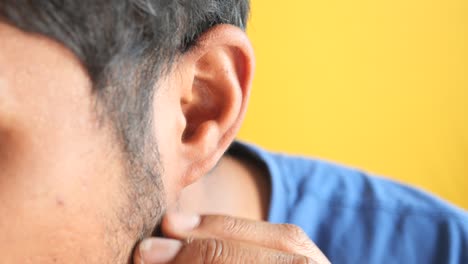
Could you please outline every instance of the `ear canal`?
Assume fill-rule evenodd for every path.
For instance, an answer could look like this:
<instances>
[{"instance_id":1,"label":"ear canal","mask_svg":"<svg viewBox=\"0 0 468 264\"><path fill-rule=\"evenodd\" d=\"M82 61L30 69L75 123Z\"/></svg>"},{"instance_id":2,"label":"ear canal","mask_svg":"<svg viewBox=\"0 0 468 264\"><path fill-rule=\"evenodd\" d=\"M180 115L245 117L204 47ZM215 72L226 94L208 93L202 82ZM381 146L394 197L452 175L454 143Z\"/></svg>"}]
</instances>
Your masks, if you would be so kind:
<instances>
[{"instance_id":1,"label":"ear canal","mask_svg":"<svg viewBox=\"0 0 468 264\"><path fill-rule=\"evenodd\" d=\"M189 141L194 136L195 136L198 130L203 124L205 122L212 120L219 120L222 114L224 105L218 93L222 91L213 91L213 87L201 80L195 80L193 86L192 91L193 93L190 101L182 102L182 110L187 121L187 124L182 136L182 141Z\"/></svg>"}]
</instances>

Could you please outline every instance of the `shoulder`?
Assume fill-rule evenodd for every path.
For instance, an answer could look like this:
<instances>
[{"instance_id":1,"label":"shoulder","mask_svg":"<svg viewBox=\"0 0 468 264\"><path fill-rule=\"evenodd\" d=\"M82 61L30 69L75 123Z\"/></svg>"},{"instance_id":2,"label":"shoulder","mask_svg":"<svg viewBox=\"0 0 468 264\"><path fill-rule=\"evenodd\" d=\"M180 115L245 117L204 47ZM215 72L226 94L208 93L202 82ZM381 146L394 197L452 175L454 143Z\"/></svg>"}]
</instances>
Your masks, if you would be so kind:
<instances>
[{"instance_id":1,"label":"shoulder","mask_svg":"<svg viewBox=\"0 0 468 264\"><path fill-rule=\"evenodd\" d=\"M374 176L359 170L315 159L272 153L257 148L254 149L269 167L273 184L272 201L271 210L281 212L270 212L273 222L288 222L301 226L334 263L351 263L365 259L365 263L468 263L468 213L424 191L381 177Z\"/></svg>"}]
</instances>

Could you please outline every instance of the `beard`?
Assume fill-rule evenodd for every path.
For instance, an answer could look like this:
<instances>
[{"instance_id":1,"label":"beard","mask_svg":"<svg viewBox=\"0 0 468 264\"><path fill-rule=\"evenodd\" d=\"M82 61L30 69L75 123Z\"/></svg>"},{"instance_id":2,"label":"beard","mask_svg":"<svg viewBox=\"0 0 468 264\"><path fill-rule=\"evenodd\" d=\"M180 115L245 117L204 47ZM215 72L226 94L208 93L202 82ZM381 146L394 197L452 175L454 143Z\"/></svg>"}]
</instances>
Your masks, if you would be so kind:
<instances>
[{"instance_id":1,"label":"beard","mask_svg":"<svg viewBox=\"0 0 468 264\"><path fill-rule=\"evenodd\" d=\"M107 232L109 235L107 241L108 246L112 249L114 257L110 263L133 263L133 252L138 242L147 237L151 236L158 235L160 223L167 206L165 189L162 180L161 175L163 171L159 157L159 154L155 140L149 140L140 151L127 155L126 172L121 188L126 200L116 211L116 221L112 228L108 228Z\"/></svg>"}]
</instances>

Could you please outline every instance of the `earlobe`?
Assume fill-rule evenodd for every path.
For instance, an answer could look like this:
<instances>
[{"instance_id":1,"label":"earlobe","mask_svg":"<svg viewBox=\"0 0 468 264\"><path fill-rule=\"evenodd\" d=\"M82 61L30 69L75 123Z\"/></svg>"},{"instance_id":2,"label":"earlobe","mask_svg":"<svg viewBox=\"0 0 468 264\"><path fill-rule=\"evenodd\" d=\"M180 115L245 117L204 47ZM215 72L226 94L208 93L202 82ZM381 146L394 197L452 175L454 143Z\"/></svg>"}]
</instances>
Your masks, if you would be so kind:
<instances>
[{"instance_id":1,"label":"earlobe","mask_svg":"<svg viewBox=\"0 0 468 264\"><path fill-rule=\"evenodd\" d=\"M181 105L186 125L181 140L183 147L183 154L188 164L183 181L184 186L190 184L209 171L216 163L234 139L244 117L251 86L254 64L253 52L249 41L244 32L236 27L227 25L220 25L203 34L194 49L189 51L187 55L193 62L193 80L181 99Z\"/></svg>"}]
</instances>

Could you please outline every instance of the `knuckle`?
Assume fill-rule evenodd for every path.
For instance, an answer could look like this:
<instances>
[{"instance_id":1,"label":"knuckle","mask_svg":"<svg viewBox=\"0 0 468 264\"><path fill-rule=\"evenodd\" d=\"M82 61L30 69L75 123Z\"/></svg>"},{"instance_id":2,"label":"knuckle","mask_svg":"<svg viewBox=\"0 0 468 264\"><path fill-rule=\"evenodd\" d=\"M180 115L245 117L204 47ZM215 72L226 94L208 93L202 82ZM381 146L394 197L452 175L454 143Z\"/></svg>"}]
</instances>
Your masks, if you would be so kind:
<instances>
[{"instance_id":1,"label":"knuckle","mask_svg":"<svg viewBox=\"0 0 468 264\"><path fill-rule=\"evenodd\" d=\"M221 219L222 223L222 227L224 232L233 233L239 233L244 232L247 228L246 224L244 223L240 220L232 217L226 216L219 216L223 219Z\"/></svg>"},{"instance_id":2,"label":"knuckle","mask_svg":"<svg viewBox=\"0 0 468 264\"><path fill-rule=\"evenodd\" d=\"M203 260L203 263L208 264L216 264L225 263L226 256L228 253L227 246L224 241L216 239L206 239L200 241L199 249Z\"/></svg>"},{"instance_id":3,"label":"knuckle","mask_svg":"<svg viewBox=\"0 0 468 264\"><path fill-rule=\"evenodd\" d=\"M291 224L282 224L283 228L287 234L289 234L294 237L299 237L304 235L305 234L304 232L299 226Z\"/></svg>"},{"instance_id":4,"label":"knuckle","mask_svg":"<svg viewBox=\"0 0 468 264\"><path fill-rule=\"evenodd\" d=\"M295 225L289 224L283 224L284 234L284 239L281 240L282 246L287 250L298 253L310 252L313 251L314 246L313 245L309 238L303 230L299 227Z\"/></svg>"},{"instance_id":5,"label":"knuckle","mask_svg":"<svg viewBox=\"0 0 468 264\"><path fill-rule=\"evenodd\" d=\"M276 263L293 264L317 264L315 261L305 256L299 255L283 255L277 258L278 262Z\"/></svg>"}]
</instances>

